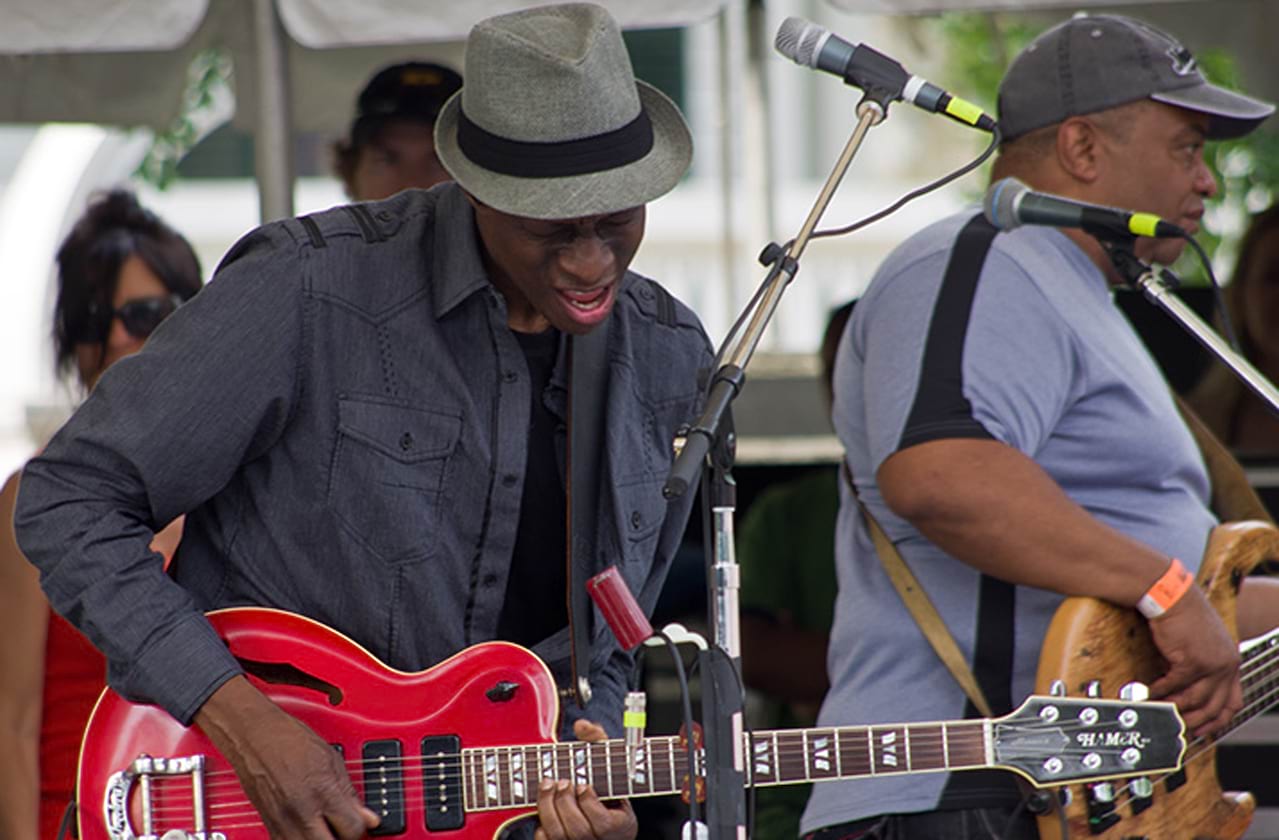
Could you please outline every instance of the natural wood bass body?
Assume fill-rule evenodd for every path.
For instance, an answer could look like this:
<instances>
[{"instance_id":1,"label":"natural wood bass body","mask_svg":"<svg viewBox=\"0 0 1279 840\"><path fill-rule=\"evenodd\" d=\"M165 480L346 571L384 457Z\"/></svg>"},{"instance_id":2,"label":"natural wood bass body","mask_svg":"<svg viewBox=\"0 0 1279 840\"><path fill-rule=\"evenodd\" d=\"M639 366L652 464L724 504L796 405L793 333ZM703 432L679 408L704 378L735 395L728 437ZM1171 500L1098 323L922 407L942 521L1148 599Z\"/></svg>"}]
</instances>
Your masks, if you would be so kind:
<instances>
[{"instance_id":1,"label":"natural wood bass body","mask_svg":"<svg viewBox=\"0 0 1279 840\"><path fill-rule=\"evenodd\" d=\"M1060 787L1068 801L1064 808L1066 832L1063 836L1061 815L1054 811L1038 818L1041 840L1137 840L1190 840L1239 838L1247 829L1255 809L1255 800L1249 792L1222 792L1217 776L1213 740L1193 739L1181 772L1151 776L1151 796L1142 798L1131 782L1112 786L1112 810L1104 802L1089 807L1090 793L1106 793L1091 784ZM1167 668L1154 645L1145 620L1134 609L1125 609L1091 598L1068 598L1056 612L1046 635L1037 672L1036 693L1046 693L1054 681L1061 680L1069 694L1086 692L1090 684L1098 682L1102 696L1114 696L1127 682L1153 683ZM1197 581L1237 642L1236 601L1242 579L1265 559L1279 557L1279 530L1258 521L1220 525L1212 532ZM1273 632L1245 649L1242 673L1245 707L1231 723L1227 733L1279 702L1276 669L1279 665L1279 633Z\"/></svg>"}]
</instances>

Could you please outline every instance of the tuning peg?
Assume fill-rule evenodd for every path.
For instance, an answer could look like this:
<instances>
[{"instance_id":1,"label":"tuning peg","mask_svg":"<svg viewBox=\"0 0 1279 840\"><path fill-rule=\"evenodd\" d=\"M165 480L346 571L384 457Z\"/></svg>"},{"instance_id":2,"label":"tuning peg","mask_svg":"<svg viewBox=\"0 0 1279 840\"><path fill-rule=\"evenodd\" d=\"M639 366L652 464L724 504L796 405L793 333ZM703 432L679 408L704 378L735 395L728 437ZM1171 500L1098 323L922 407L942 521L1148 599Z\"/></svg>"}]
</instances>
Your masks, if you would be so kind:
<instances>
[{"instance_id":1,"label":"tuning peg","mask_svg":"<svg viewBox=\"0 0 1279 840\"><path fill-rule=\"evenodd\" d=\"M1052 681L1050 685L1049 692L1050 696L1057 697L1066 697L1066 687L1064 681L1058 679Z\"/></svg>"},{"instance_id":2,"label":"tuning peg","mask_svg":"<svg viewBox=\"0 0 1279 840\"><path fill-rule=\"evenodd\" d=\"M1144 683L1138 682L1131 682L1126 684L1121 688L1119 697L1123 700L1134 702L1143 702L1149 699L1149 689Z\"/></svg>"},{"instance_id":3,"label":"tuning peg","mask_svg":"<svg viewBox=\"0 0 1279 840\"><path fill-rule=\"evenodd\" d=\"M1101 698L1101 683L1097 680L1091 680L1084 685L1084 695L1091 698Z\"/></svg>"}]
</instances>

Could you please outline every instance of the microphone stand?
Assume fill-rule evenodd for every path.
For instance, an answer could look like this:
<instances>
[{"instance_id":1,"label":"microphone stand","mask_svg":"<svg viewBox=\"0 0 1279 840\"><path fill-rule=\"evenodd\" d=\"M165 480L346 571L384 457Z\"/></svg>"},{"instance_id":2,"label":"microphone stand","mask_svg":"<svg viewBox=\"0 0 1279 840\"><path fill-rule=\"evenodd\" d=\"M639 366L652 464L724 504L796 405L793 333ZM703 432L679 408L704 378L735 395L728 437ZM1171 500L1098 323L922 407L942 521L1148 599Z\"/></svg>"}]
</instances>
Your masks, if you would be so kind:
<instances>
[{"instance_id":1,"label":"microphone stand","mask_svg":"<svg viewBox=\"0 0 1279 840\"><path fill-rule=\"evenodd\" d=\"M731 429L722 428L729 406L744 384L746 367L780 301L781 294L797 272L799 258L870 128L886 118L888 104L900 97L900 91L868 90L856 110L857 124L797 236L785 250L774 242L765 249L760 261L770 266L763 294L731 352L719 356L727 359L711 377L702 415L676 441L677 455L662 492L667 500L683 496L697 471L702 470L704 541L708 581L708 603L713 631L712 647L700 654L707 825L694 827L698 840L746 840L743 694L740 667L739 571L734 551L732 519L735 508L735 488L731 473L735 442Z\"/></svg>"},{"instance_id":2,"label":"microphone stand","mask_svg":"<svg viewBox=\"0 0 1279 840\"><path fill-rule=\"evenodd\" d=\"M1142 292L1147 299L1161 308L1233 372L1243 383L1268 404L1273 412L1279 415L1279 390L1245 358L1233 348L1196 312L1180 298L1173 294L1171 290L1180 285L1180 280L1168 269L1161 269L1157 275L1153 268L1136 257L1132 249L1133 237L1114 241L1102 240L1102 244L1125 282L1132 288Z\"/></svg>"}]
</instances>

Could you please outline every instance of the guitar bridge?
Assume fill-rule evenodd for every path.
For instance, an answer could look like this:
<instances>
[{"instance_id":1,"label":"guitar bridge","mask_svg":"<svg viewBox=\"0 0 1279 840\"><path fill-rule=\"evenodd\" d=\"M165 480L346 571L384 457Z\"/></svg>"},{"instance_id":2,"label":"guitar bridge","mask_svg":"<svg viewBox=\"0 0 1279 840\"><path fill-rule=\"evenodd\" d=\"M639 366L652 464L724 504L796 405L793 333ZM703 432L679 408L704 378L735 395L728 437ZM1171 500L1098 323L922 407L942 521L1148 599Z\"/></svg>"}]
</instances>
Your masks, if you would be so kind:
<instances>
[{"instance_id":1,"label":"guitar bridge","mask_svg":"<svg viewBox=\"0 0 1279 840\"><path fill-rule=\"evenodd\" d=\"M203 755L169 758L142 755L133 761L126 770L113 774L108 781L104 792L103 813L110 840L227 840L222 832L207 832L204 793L204 767L205 759ZM160 829L154 817L153 779L173 777L190 777L191 825L188 829L171 828L160 834L155 833ZM136 833L131 823L129 812L130 797L135 784L138 790L142 825L140 833Z\"/></svg>"}]
</instances>

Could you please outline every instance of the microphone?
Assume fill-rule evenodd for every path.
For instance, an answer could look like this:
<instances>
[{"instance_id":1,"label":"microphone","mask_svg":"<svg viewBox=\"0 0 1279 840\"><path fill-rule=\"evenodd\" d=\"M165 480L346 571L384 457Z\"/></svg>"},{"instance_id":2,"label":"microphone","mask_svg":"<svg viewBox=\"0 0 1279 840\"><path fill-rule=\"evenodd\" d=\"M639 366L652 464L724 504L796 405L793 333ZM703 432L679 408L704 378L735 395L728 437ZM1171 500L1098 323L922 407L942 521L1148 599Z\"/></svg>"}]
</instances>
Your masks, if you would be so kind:
<instances>
[{"instance_id":1,"label":"microphone","mask_svg":"<svg viewBox=\"0 0 1279 840\"><path fill-rule=\"evenodd\" d=\"M962 123L987 131L996 131L997 122L975 105L957 97L919 77L911 74L897 61L867 46L849 43L819 25L797 17L789 17L784 20L775 37L775 50L799 64L840 76L846 83L872 93L888 96L893 101L902 99L928 112L942 114Z\"/></svg>"},{"instance_id":2,"label":"microphone","mask_svg":"<svg viewBox=\"0 0 1279 840\"><path fill-rule=\"evenodd\" d=\"M1006 231L1024 225L1041 225L1081 229L1097 237L1112 239L1117 236L1174 237L1189 239L1189 235L1184 229L1153 214L1125 210L1080 202L1051 194L1035 192L1018 179L1010 177L996 182L987 191L983 205L985 217L999 230Z\"/></svg>"}]
</instances>

